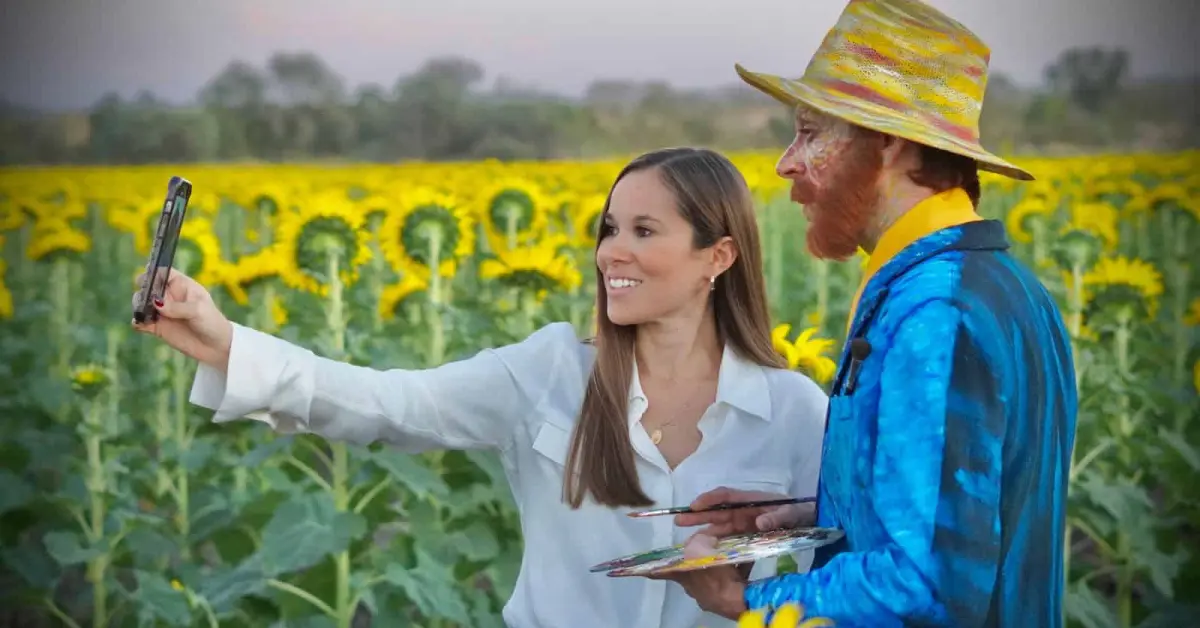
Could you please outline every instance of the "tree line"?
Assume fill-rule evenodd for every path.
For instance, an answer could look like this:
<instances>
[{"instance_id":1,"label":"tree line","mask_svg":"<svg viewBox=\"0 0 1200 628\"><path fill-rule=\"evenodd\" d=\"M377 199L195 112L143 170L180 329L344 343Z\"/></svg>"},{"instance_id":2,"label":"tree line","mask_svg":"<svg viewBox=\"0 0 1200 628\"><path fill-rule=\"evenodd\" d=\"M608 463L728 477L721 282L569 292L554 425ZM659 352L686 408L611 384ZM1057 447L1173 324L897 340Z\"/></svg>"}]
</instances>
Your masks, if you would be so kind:
<instances>
[{"instance_id":1,"label":"tree line","mask_svg":"<svg viewBox=\"0 0 1200 628\"><path fill-rule=\"evenodd\" d=\"M522 88L502 79L484 88L484 68L473 60L456 57L432 58L414 73L398 78L390 88L373 84L350 90L340 75L313 53L275 53L262 68L236 60L203 85L191 106L170 106L146 91L129 98L107 93L87 111L51 115L0 102L0 164L110 164L314 160L365 161L589 158L634 152L666 145L704 145L724 150L779 149L791 138L790 113L767 97L739 83L723 89L681 90L663 82L597 81L578 99ZM1041 86L1023 89L999 73L990 78L981 126L985 145L1008 154L1113 150L1173 150L1200 145L1196 80L1130 81L1128 53L1120 49L1080 48L1068 50L1046 68Z\"/></svg>"}]
</instances>

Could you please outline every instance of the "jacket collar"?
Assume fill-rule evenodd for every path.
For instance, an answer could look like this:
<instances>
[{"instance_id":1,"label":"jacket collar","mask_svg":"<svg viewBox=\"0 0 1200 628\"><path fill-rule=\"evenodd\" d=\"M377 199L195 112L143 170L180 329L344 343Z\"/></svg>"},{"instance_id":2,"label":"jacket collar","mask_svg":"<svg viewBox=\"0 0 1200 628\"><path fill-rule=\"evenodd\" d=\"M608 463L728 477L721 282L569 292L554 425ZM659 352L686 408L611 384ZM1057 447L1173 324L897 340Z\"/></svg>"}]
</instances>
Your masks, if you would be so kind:
<instances>
[{"instance_id":1,"label":"jacket collar","mask_svg":"<svg viewBox=\"0 0 1200 628\"><path fill-rule=\"evenodd\" d=\"M1002 222L982 219L941 229L920 238L902 249L876 272L865 285L860 302L855 311L848 337L854 337L865 318L869 316L882 298L886 295L888 286L897 278L911 268L927 259L949 251L972 251L1007 250L1010 245Z\"/></svg>"},{"instance_id":2,"label":"jacket collar","mask_svg":"<svg viewBox=\"0 0 1200 628\"><path fill-rule=\"evenodd\" d=\"M869 257L860 283L851 304L847 322L848 328L856 312L856 308L868 283L878 271L905 248L924 237L945 228L982 220L975 209L966 191L961 188L953 188L933 195L921 201L907 211L889 228L883 233Z\"/></svg>"},{"instance_id":3,"label":"jacket collar","mask_svg":"<svg viewBox=\"0 0 1200 628\"><path fill-rule=\"evenodd\" d=\"M980 220L941 229L917 240L903 249L889 261L867 282L858 307L855 311L847 336L847 341L843 343L839 365L832 384L833 395L840 394L849 363L851 340L861 335L864 324L874 316L875 311L886 297L891 283L909 270L923 261L949 251L972 251L1004 250L1009 247L1004 224L995 220Z\"/></svg>"}]
</instances>

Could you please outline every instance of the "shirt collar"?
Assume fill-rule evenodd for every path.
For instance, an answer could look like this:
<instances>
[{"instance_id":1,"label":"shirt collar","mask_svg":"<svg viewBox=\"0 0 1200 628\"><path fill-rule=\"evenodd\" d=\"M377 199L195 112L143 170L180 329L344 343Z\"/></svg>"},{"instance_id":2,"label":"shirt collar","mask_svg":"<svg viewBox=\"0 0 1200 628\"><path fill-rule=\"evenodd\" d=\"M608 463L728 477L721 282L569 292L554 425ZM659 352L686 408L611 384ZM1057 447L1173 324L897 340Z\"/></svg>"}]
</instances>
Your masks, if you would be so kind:
<instances>
[{"instance_id":1,"label":"shirt collar","mask_svg":"<svg viewBox=\"0 0 1200 628\"><path fill-rule=\"evenodd\" d=\"M771 419L769 390L767 378L762 366L744 358L727 342L723 350L721 364L719 369L716 402L732 406L767 421ZM649 404L641 385L638 366L635 358L628 397L630 404L636 403ZM629 419L631 425L639 421L641 413L630 412Z\"/></svg>"},{"instance_id":2,"label":"shirt collar","mask_svg":"<svg viewBox=\"0 0 1200 628\"><path fill-rule=\"evenodd\" d=\"M847 325L853 320L857 305L867 284L884 265L911 244L933 233L946 228L983 220L976 211L968 194L961 187L952 189L932 195L913 206L882 234L874 250L870 256L861 281L850 307Z\"/></svg>"}]
</instances>

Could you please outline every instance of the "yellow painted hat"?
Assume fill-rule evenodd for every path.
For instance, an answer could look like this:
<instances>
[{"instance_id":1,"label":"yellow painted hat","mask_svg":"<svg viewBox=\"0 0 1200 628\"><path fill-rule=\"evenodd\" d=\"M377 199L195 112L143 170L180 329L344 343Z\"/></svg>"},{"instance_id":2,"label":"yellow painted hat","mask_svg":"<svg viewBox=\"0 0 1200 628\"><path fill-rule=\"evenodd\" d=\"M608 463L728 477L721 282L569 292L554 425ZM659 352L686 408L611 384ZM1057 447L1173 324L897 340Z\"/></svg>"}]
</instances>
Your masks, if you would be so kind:
<instances>
[{"instance_id":1,"label":"yellow painted hat","mask_svg":"<svg viewBox=\"0 0 1200 628\"><path fill-rule=\"evenodd\" d=\"M737 64L735 69L744 81L789 106L804 104L826 114L863 127L972 158L982 169L1020 180L1033 180L1033 175L984 149L979 142L979 120L987 79L990 50L971 30L919 0L851 0L835 26L829 31L800 79L795 80L750 71Z\"/></svg>"}]
</instances>

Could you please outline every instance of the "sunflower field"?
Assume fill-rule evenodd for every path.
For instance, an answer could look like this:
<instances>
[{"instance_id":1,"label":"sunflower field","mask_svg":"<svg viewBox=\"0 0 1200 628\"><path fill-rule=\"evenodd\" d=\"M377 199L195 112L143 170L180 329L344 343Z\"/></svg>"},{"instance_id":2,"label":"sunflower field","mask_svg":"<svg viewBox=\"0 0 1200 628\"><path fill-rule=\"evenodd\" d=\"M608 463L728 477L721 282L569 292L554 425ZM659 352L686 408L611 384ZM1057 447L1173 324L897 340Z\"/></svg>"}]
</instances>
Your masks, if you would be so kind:
<instances>
[{"instance_id":1,"label":"sunflower field","mask_svg":"<svg viewBox=\"0 0 1200 628\"><path fill-rule=\"evenodd\" d=\"M278 437L258 423L211 424L211 413L187 403L195 365L130 327L130 298L143 265L170 175L184 176L196 185L175 264L207 286L230 319L279 335L328 357L379 367L424 368L520 339L551 320L570 320L585 335L593 327L593 234L608 188L624 161L430 164L352 166L270 165L15 169L0 171L0 401L4 436L0 444L0 618L25 626L332 626L497 626L519 564L523 539L498 460L480 451L404 455L380 446L356 447L305 436ZM982 214L1006 221L1014 249L1057 295L1074 341L1081 406L1070 484L1068 613L1074 626L1181 626L1200 589L1200 332L1200 203L1200 153L1024 160L1040 180L1026 184L987 176ZM816 262L803 251L804 221L773 169L775 154L733 154L758 199L776 346L792 365L828 383L863 262Z\"/></svg>"}]
</instances>

